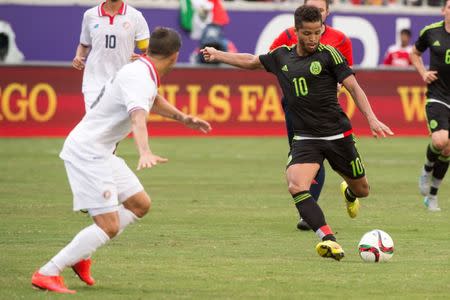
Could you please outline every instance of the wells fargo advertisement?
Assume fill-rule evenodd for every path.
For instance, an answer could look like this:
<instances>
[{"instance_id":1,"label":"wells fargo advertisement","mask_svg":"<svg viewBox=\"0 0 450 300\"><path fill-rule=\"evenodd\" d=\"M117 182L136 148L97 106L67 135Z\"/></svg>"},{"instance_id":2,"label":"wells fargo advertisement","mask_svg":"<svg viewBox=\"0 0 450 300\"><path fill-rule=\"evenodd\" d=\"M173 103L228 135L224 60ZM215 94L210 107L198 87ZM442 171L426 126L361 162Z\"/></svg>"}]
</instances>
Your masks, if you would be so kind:
<instances>
[{"instance_id":1,"label":"wells fargo advertisement","mask_svg":"<svg viewBox=\"0 0 450 300\"><path fill-rule=\"evenodd\" d=\"M160 93L184 112L196 115L209 121L213 127L212 135L255 135L264 136L285 135L284 115L280 104L281 94L274 76L264 71L244 71L228 68L178 68L162 79ZM37 66L9 67L0 67L0 136L6 137L35 136L66 136L83 116L84 106L81 91L81 83L82 73L68 67L41 67ZM418 75L414 71L360 70L357 74L357 79L366 92L376 113L381 120L390 126L397 135L427 135L424 110L425 96L426 90ZM150 115L148 128L151 136L172 136L199 135L179 124L156 115ZM340 90L339 101L351 120L356 133L360 135L370 134L367 125L346 90Z\"/></svg>"}]
</instances>

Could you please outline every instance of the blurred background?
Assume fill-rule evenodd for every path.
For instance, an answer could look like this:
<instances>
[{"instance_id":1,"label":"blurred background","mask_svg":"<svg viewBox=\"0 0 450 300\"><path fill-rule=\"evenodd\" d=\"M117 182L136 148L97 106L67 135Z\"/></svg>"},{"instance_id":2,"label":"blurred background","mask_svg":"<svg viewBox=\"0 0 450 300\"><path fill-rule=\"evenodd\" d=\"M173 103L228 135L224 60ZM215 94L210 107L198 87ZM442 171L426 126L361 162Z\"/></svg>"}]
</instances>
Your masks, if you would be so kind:
<instances>
[{"instance_id":1,"label":"blurred background","mask_svg":"<svg viewBox=\"0 0 450 300\"><path fill-rule=\"evenodd\" d=\"M293 11L304 1L284 0L263 1L175 0L131 0L126 2L142 12L151 30L157 26L167 26L177 29L182 36L183 44L176 70L163 80L160 92L184 111L199 115L212 122L216 129L213 134L224 135L246 134L271 135L284 135L283 114L279 104L280 94L275 78L264 72L246 72L217 65L204 65L198 55L198 50L211 40L224 50L261 54L267 52L272 41L284 30L293 25ZM65 0L0 0L0 88L2 104L0 110L0 136L50 135L64 136L83 115L81 84L82 73L70 67L79 39L82 17L85 10L98 4L102 1L88 0L69 1ZM325 23L344 32L352 40L354 67L361 85L365 88L375 109L400 134L427 134L423 109L425 87L419 76L407 62L394 61L388 58L390 50L401 47L408 51L423 27L441 19L441 0L335 0L330 7L331 13ZM366 134L364 122L354 110L354 105L345 91L340 91L340 101L360 134ZM152 115L153 127L156 134L182 135L174 124ZM205 34L205 30L215 17L219 19L217 26ZM214 16L214 5L220 7L222 16ZM407 30L410 34L403 42L401 31ZM424 62L428 64L428 53L424 54ZM201 18L195 23L196 14Z\"/></svg>"}]
</instances>

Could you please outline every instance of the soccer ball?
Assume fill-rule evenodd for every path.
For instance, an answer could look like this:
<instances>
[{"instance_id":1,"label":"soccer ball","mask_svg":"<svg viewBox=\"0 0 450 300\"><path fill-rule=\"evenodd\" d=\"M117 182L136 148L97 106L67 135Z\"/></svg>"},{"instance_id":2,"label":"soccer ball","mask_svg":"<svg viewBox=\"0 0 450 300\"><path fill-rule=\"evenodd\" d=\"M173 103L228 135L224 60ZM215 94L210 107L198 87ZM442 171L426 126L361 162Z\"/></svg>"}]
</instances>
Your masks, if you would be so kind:
<instances>
[{"instance_id":1,"label":"soccer ball","mask_svg":"<svg viewBox=\"0 0 450 300\"><path fill-rule=\"evenodd\" d=\"M394 251L394 244L392 239L389 234L381 230L375 229L364 234L360 241L358 245L359 254L363 261L368 262L383 262L387 261L392 258Z\"/></svg>"}]
</instances>

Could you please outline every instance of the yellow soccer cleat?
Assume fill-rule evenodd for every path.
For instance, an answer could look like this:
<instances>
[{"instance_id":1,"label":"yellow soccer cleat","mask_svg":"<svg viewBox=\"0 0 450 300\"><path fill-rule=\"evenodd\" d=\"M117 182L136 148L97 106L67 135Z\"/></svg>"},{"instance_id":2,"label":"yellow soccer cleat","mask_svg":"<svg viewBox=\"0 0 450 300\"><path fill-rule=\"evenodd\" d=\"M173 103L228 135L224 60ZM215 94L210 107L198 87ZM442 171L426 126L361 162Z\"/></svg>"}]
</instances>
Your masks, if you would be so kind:
<instances>
[{"instance_id":1,"label":"yellow soccer cleat","mask_svg":"<svg viewBox=\"0 0 450 300\"><path fill-rule=\"evenodd\" d=\"M327 258L332 258L338 261L340 261L345 255L344 256L344 251L340 245L336 242L330 240L326 240L326 241L319 242L316 246L316 250L318 254L322 257Z\"/></svg>"},{"instance_id":2,"label":"yellow soccer cleat","mask_svg":"<svg viewBox=\"0 0 450 300\"><path fill-rule=\"evenodd\" d=\"M360 206L359 200L357 197L356 200L354 202L348 201L346 196L345 194L346 188L347 190L348 185L344 180L341 184L341 192L345 201L348 215L352 218L354 218L358 215Z\"/></svg>"}]
</instances>

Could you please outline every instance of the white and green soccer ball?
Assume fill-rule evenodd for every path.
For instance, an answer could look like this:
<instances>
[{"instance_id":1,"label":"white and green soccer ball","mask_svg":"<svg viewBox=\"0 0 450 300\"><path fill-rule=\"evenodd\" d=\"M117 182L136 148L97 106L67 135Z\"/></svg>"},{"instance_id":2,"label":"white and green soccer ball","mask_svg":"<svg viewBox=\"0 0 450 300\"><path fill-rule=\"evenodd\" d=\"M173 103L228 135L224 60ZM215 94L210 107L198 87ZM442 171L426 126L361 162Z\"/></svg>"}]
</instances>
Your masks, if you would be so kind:
<instances>
[{"instance_id":1,"label":"white and green soccer ball","mask_svg":"<svg viewBox=\"0 0 450 300\"><path fill-rule=\"evenodd\" d=\"M383 231L378 229L375 229L364 234L359 243L358 248L359 254L363 261L368 262L385 262L391 259L394 253L394 243L390 235Z\"/></svg>"}]
</instances>

